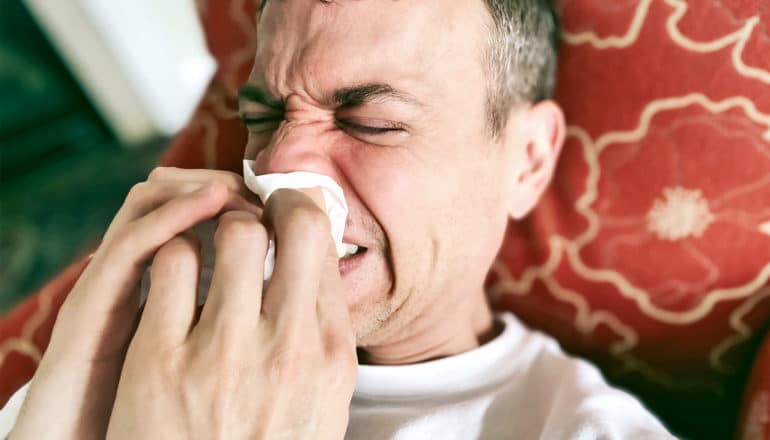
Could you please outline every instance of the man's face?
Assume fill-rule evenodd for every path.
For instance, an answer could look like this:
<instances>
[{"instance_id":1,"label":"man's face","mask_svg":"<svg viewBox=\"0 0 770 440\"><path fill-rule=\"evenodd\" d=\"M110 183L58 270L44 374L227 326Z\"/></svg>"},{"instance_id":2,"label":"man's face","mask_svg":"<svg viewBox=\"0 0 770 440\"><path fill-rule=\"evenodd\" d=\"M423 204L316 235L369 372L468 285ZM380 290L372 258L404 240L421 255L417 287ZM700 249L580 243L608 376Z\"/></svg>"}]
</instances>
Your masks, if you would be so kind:
<instances>
[{"instance_id":1,"label":"man's face","mask_svg":"<svg viewBox=\"0 0 770 440\"><path fill-rule=\"evenodd\" d=\"M302 170L329 175L342 186L350 209L344 242L363 246L366 251L339 263L360 345L379 344L404 334L406 326L449 315L482 290L484 277L498 249L507 219L505 188L513 171L506 151L490 137L486 123L486 79L483 55L491 19L480 0L455 1L425 0L420 2L375 0L322 3L317 0L292 1L270 0L260 17L255 65L240 110L251 131L245 157L258 160L255 171L261 174Z\"/></svg>"}]
</instances>

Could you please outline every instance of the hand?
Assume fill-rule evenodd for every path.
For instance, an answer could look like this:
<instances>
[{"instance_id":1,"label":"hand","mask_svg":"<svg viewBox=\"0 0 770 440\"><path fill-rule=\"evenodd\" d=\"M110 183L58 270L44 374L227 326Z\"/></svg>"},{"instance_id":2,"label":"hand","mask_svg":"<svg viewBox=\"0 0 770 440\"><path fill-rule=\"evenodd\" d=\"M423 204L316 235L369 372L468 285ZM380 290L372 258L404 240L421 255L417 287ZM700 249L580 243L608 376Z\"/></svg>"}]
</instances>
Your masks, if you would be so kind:
<instances>
[{"instance_id":1,"label":"hand","mask_svg":"<svg viewBox=\"0 0 770 440\"><path fill-rule=\"evenodd\" d=\"M33 379L29 392L10 438L14 440L52 438L104 439L124 356L138 317L138 284L147 261L162 244L201 221L231 209L259 211L253 195L245 188L242 178L236 174L220 171L159 168L151 173L147 181L134 186L107 231L101 244L61 308L46 352Z\"/></svg>"},{"instance_id":2,"label":"hand","mask_svg":"<svg viewBox=\"0 0 770 440\"><path fill-rule=\"evenodd\" d=\"M348 424L348 410L355 383L357 363L354 334L342 288L328 217L307 196L295 190L280 190L269 199L265 212L265 223L274 231L277 247L275 272L263 296L263 265L268 243L268 232L254 213L232 211L221 215L214 239L216 259L209 295L197 323L195 313L196 289L200 258L198 243L186 235L175 238L159 249L152 266L150 292L139 326L128 350L109 427L108 439L162 438L219 438L342 439Z\"/></svg>"}]
</instances>

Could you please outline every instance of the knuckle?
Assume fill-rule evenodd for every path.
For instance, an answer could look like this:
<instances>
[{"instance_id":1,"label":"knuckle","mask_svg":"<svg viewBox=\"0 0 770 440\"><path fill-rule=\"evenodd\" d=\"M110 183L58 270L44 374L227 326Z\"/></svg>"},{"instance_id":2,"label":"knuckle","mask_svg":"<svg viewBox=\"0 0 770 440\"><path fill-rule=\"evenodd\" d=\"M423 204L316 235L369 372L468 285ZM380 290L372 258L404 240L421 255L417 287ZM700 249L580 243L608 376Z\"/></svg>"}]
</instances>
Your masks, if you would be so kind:
<instances>
[{"instance_id":1,"label":"knuckle","mask_svg":"<svg viewBox=\"0 0 770 440\"><path fill-rule=\"evenodd\" d=\"M224 214L220 217L219 224L215 233L215 244L220 245L224 243L235 242L246 243L266 246L268 241L268 236L266 228L257 219L253 214L240 212L231 211Z\"/></svg>"},{"instance_id":2,"label":"knuckle","mask_svg":"<svg viewBox=\"0 0 770 440\"><path fill-rule=\"evenodd\" d=\"M162 180L166 178L171 173L176 169L172 167L156 167L149 173L148 177L148 181Z\"/></svg>"},{"instance_id":3,"label":"knuckle","mask_svg":"<svg viewBox=\"0 0 770 440\"><path fill-rule=\"evenodd\" d=\"M176 273L193 265L197 266L198 262L197 249L198 245L192 237L177 236L160 247L155 256L153 264L153 270L157 269L165 272Z\"/></svg>"},{"instance_id":4,"label":"knuckle","mask_svg":"<svg viewBox=\"0 0 770 440\"><path fill-rule=\"evenodd\" d=\"M134 203L142 199L147 195L150 190L150 184L146 181L140 182L132 186L129 191L126 198L126 203L129 204Z\"/></svg>"},{"instance_id":5,"label":"knuckle","mask_svg":"<svg viewBox=\"0 0 770 440\"><path fill-rule=\"evenodd\" d=\"M183 353L179 347L160 343L157 339L155 334L145 333L141 339L138 337L140 329L129 347L129 351L134 350L135 359L144 359L141 367L145 375L156 379L166 386L176 387L181 375L184 370L184 364L181 358Z\"/></svg>"},{"instance_id":6,"label":"knuckle","mask_svg":"<svg viewBox=\"0 0 770 440\"><path fill-rule=\"evenodd\" d=\"M217 171L217 176L218 180L225 184L229 189L233 189L237 190L244 186L243 179L239 174L234 173L230 171Z\"/></svg>"},{"instance_id":7,"label":"knuckle","mask_svg":"<svg viewBox=\"0 0 770 440\"><path fill-rule=\"evenodd\" d=\"M281 349L271 354L267 360L267 369L270 380L274 383L284 383L295 380L303 374L303 370L307 369L302 367L304 363L299 351L287 349Z\"/></svg>"},{"instance_id":8,"label":"knuckle","mask_svg":"<svg viewBox=\"0 0 770 440\"><path fill-rule=\"evenodd\" d=\"M180 376L180 372L183 371L182 362L180 362L182 357L179 353L179 348L175 347L159 349L155 356L156 362L153 362L157 371L164 383L173 384L177 382Z\"/></svg>"},{"instance_id":9,"label":"knuckle","mask_svg":"<svg viewBox=\"0 0 770 440\"><path fill-rule=\"evenodd\" d=\"M336 388L340 387L344 388L353 387L355 384L355 379L357 372L357 365L358 359L354 348L351 348L349 343L339 338L326 343L326 364L328 368L327 374L329 378L329 383Z\"/></svg>"},{"instance_id":10,"label":"knuckle","mask_svg":"<svg viewBox=\"0 0 770 440\"><path fill-rule=\"evenodd\" d=\"M351 347L350 343L347 338L339 337L331 337L326 341L325 346L326 356L336 364L344 365L354 361L356 360L350 358L355 358L355 351Z\"/></svg>"},{"instance_id":11,"label":"knuckle","mask_svg":"<svg viewBox=\"0 0 770 440\"><path fill-rule=\"evenodd\" d=\"M240 343L243 339L239 331L235 328L222 320L218 320L215 326L214 334L211 337L212 344L204 349L208 352L208 358L215 359L223 366L237 364L243 356L243 350Z\"/></svg>"}]
</instances>

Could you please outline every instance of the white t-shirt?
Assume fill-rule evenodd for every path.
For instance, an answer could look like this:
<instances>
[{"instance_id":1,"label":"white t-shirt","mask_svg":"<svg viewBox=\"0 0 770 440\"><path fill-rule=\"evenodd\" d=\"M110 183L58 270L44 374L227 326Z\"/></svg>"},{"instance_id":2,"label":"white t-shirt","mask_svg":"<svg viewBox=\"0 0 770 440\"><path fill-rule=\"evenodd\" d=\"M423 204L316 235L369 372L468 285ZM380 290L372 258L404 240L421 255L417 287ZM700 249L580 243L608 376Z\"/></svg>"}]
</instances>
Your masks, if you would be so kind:
<instances>
[{"instance_id":1,"label":"white t-shirt","mask_svg":"<svg viewBox=\"0 0 770 440\"><path fill-rule=\"evenodd\" d=\"M404 366L359 366L358 381L351 405L347 439L544 439L548 440L565 439L669 439L674 438L636 398L607 384L596 367L584 361L566 355L552 337L528 329L509 312L497 316L505 328L496 338L477 349L439 360Z\"/></svg>"},{"instance_id":2,"label":"white t-shirt","mask_svg":"<svg viewBox=\"0 0 770 440\"><path fill-rule=\"evenodd\" d=\"M505 327L495 339L474 350L439 360L404 366L359 366L357 386L350 406L350 416L346 439L357 440L396 439L400 440L449 439L603 439L669 439L673 438L655 417L648 412L636 398L607 384L597 369L589 363L564 354L554 339L526 328L511 313L501 313L497 320ZM4 437L11 428L26 393L27 385L15 394L0 414L0 438Z\"/></svg>"}]
</instances>

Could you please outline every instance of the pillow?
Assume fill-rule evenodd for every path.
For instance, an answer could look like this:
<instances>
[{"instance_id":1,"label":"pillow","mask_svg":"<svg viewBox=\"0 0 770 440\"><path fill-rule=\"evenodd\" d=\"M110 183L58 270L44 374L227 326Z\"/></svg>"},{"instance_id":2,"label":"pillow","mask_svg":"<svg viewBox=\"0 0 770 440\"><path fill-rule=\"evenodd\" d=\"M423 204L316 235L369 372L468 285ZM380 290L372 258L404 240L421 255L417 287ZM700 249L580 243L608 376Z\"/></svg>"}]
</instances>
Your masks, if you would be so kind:
<instances>
[{"instance_id":1,"label":"pillow","mask_svg":"<svg viewBox=\"0 0 770 440\"><path fill-rule=\"evenodd\" d=\"M0 409L4 406L13 393L31 379L50 339L53 326L59 309L85 267L89 258L84 258L65 269L53 280L48 283L32 296L16 307L0 321Z\"/></svg>"},{"instance_id":2,"label":"pillow","mask_svg":"<svg viewBox=\"0 0 770 440\"><path fill-rule=\"evenodd\" d=\"M569 124L565 149L553 183L542 202L526 220L512 226L488 281L496 306L512 310L527 323L557 337L567 349L598 361L611 381L634 389L675 428L709 437L722 430L735 415L743 379L757 334L770 320L770 61L769 4L758 0L697 2L667 1L564 0L560 2L564 28L557 97Z\"/></svg>"}]
</instances>

